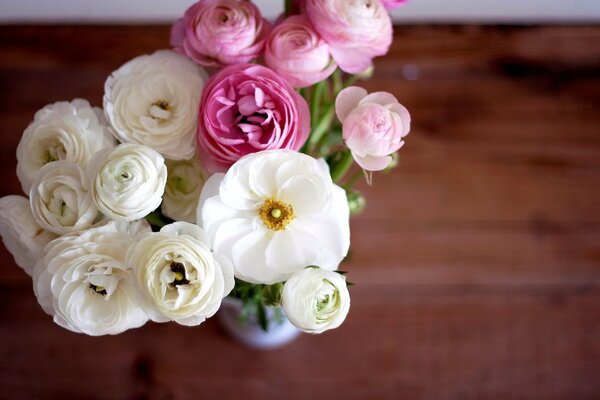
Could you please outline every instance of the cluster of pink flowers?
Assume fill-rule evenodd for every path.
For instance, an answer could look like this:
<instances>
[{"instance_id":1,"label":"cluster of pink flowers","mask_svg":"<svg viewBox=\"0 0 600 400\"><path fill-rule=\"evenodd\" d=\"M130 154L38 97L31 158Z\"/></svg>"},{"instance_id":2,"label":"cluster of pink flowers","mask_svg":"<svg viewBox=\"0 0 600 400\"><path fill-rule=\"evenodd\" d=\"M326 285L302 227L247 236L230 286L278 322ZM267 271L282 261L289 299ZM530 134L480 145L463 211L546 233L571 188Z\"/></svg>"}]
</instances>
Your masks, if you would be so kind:
<instances>
[{"instance_id":1,"label":"cluster of pink flowers","mask_svg":"<svg viewBox=\"0 0 600 400\"><path fill-rule=\"evenodd\" d=\"M249 0L200 0L189 8L172 28L171 41L175 51L186 56L201 66L218 69L208 81L202 95L198 127L198 149L206 168L211 172L225 171L242 156L263 150L280 149L300 150L309 137L311 125L309 109L306 100L294 90L310 87L329 78L338 68L348 74L358 74L372 69L373 58L387 54L393 38L392 23L387 10L397 7L407 0L368 0L360 1L332 0L295 0L290 9L273 25L263 18L259 9ZM361 149L354 138L349 146L358 163L365 169L380 169L391 153L398 149L403 133L407 132L409 120L403 118L404 129L392 128L384 133L385 139ZM356 137L354 122L352 118L344 129L344 139ZM380 131L383 125L395 127L398 123L378 124L372 136L382 135ZM370 143L378 139L368 138L361 141ZM381 157L377 163L370 161L373 157ZM361 137L368 136L363 126ZM375 154L369 154L370 148L376 148ZM263 65L249 63L260 61Z\"/></svg>"}]
</instances>

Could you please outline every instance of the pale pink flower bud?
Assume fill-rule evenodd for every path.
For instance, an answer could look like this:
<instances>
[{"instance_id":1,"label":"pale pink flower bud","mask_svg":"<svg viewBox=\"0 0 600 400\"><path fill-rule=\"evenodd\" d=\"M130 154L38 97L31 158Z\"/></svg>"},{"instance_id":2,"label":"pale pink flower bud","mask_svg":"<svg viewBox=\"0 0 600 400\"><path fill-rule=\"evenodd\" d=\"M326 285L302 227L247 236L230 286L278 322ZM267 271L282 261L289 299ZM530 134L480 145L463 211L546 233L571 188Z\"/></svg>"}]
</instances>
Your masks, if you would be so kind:
<instances>
[{"instance_id":1,"label":"pale pink flower bud","mask_svg":"<svg viewBox=\"0 0 600 400\"><path fill-rule=\"evenodd\" d=\"M315 31L306 16L296 15L288 18L274 28L270 34L265 47L265 64L297 88L307 87L327 78L334 72L336 66L331 57L328 46Z\"/></svg>"},{"instance_id":2,"label":"pale pink flower bud","mask_svg":"<svg viewBox=\"0 0 600 400\"><path fill-rule=\"evenodd\" d=\"M393 31L390 16L379 0L306 0L304 3L307 15L318 34L329 44L331 53L335 61L343 71L354 74L366 70L371 64L374 57L387 54L392 41Z\"/></svg>"},{"instance_id":3,"label":"pale pink flower bud","mask_svg":"<svg viewBox=\"0 0 600 400\"><path fill-rule=\"evenodd\" d=\"M205 66L217 67L235 64L246 63L260 56L270 29L269 23L262 17L258 8L249 1L243 0L200 0L189 8L185 13L173 26L171 33L171 44L177 52L187 56L199 64Z\"/></svg>"},{"instance_id":4,"label":"pale pink flower bud","mask_svg":"<svg viewBox=\"0 0 600 400\"><path fill-rule=\"evenodd\" d=\"M377 171L385 169L392 161L391 154L397 151L404 143L402 139L409 133L411 118L408 111L392 94L385 92L377 92L369 94L365 89L353 86L342 90L336 98L336 113L343 126L343 137L347 146L351 150L354 160L364 169L368 171Z\"/></svg>"}]
</instances>

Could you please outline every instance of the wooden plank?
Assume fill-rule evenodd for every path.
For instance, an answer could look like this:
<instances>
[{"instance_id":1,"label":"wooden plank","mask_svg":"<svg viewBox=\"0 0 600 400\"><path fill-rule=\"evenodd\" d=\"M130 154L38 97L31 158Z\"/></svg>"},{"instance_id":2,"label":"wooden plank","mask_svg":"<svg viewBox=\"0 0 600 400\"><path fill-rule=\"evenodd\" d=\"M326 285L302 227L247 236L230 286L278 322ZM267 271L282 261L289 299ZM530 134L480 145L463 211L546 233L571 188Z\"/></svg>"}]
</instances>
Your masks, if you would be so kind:
<instances>
[{"instance_id":1,"label":"wooden plank","mask_svg":"<svg viewBox=\"0 0 600 400\"><path fill-rule=\"evenodd\" d=\"M513 286L569 284L578 285L589 285L600 289L600 230L583 226L549 226L543 221L518 227L513 224L462 224L440 221L428 224L421 224L398 220L372 222L363 220L353 222L351 254L343 269L349 270L352 281L362 285L398 284L403 285L502 285Z\"/></svg>"},{"instance_id":2,"label":"wooden plank","mask_svg":"<svg viewBox=\"0 0 600 400\"><path fill-rule=\"evenodd\" d=\"M600 364L600 293L583 289L554 288L521 290L431 287L418 289L393 285L381 287L376 291L360 286L352 288L353 304L351 314L342 328L320 336L304 336L291 346L272 352L247 351L227 339L214 319L198 328L187 328L171 324L151 324L118 336L95 338L70 333L54 326L38 307L29 287L19 284L5 287L0 296L3 309L0 327L0 388L21 398L174 398L181 399L246 397L251 398L321 399L330 398L359 399L409 398L504 399L594 399L600 391L597 375Z\"/></svg>"}]
</instances>

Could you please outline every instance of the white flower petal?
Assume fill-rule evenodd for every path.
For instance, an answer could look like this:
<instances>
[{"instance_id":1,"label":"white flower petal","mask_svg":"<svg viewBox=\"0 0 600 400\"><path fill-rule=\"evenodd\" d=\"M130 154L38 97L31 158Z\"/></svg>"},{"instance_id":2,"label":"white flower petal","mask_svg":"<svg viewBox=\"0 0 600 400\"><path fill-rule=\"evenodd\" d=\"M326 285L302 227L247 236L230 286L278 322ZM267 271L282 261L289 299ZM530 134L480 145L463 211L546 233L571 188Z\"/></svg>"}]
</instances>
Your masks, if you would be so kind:
<instances>
[{"instance_id":1,"label":"white flower petal","mask_svg":"<svg viewBox=\"0 0 600 400\"><path fill-rule=\"evenodd\" d=\"M166 160L168 176L162 203L161 208L164 215L175 220L183 220L191 223L195 223L197 218L196 213L198 206L199 199L205 179L205 174L201 167L199 159L196 157L190 160L175 161L171 160Z\"/></svg>"},{"instance_id":2,"label":"white flower petal","mask_svg":"<svg viewBox=\"0 0 600 400\"><path fill-rule=\"evenodd\" d=\"M198 325L217 311L223 298L233 289L234 281L231 264L222 257L215 258L205 241L206 236L200 227L186 222L176 222L162 228L160 232L147 235L138 242L127 254L127 261L134 267L137 286L144 297L141 304L155 322L175 321L187 326Z\"/></svg>"},{"instance_id":3,"label":"white flower petal","mask_svg":"<svg viewBox=\"0 0 600 400\"><path fill-rule=\"evenodd\" d=\"M271 233L259 230L250 232L234 241L229 242L230 246L221 246L221 253L227 255L231 254L236 277L248 282L255 283L275 283L280 281L281 273L275 268L268 264L266 257L266 252L271 240ZM261 271L259 279L256 276L256 270Z\"/></svg>"},{"instance_id":4,"label":"white flower petal","mask_svg":"<svg viewBox=\"0 0 600 400\"><path fill-rule=\"evenodd\" d=\"M59 102L48 105L36 113L34 119L24 132L17 149L17 173L24 192L28 193L38 171L46 164L53 161L64 160L73 162L85 168L91 157L98 151L104 148L111 148L115 146L115 141L101 110L97 108L92 108L86 100L76 99L71 102Z\"/></svg>"},{"instance_id":5,"label":"white flower petal","mask_svg":"<svg viewBox=\"0 0 600 400\"><path fill-rule=\"evenodd\" d=\"M138 230L139 225L129 229L116 222L109 222L93 228L57 238L46 246L45 255L37 264L33 274L34 291L38 300L44 311L53 316L55 322L69 330L94 336L120 333L128 329L142 326L149 318L139 305L141 301L133 283L132 271L125 261L126 250L135 243L133 237L122 231L131 232ZM106 286L98 286L99 282Z\"/></svg>"},{"instance_id":6,"label":"white flower petal","mask_svg":"<svg viewBox=\"0 0 600 400\"><path fill-rule=\"evenodd\" d=\"M33 216L28 199L21 196L11 195L0 198L0 234L6 247L13 256L17 265L23 269L27 274L31 276L37 262L44 255L44 247L51 241L58 236L41 228Z\"/></svg>"},{"instance_id":7,"label":"white flower petal","mask_svg":"<svg viewBox=\"0 0 600 400\"><path fill-rule=\"evenodd\" d=\"M328 170L322 162L300 153L283 150L256 153L246 156L232 166L224 178L210 178L201 195L199 221L206 231L214 250L232 260L236 277L249 282L270 284L284 281L297 271L311 264L322 265L328 269L334 269L347 253L349 246L349 212L344 190L332 184ZM273 212L263 207L281 207ZM289 219L278 221L284 217ZM272 192L276 193L273 199Z\"/></svg>"},{"instance_id":8,"label":"white flower petal","mask_svg":"<svg viewBox=\"0 0 600 400\"><path fill-rule=\"evenodd\" d=\"M74 232L91 227L98 217L98 210L94 204L91 196L87 189L87 183L84 172L79 165L68 161L57 161L48 164L41 168L32 185L30 192L31 209L34 217L42 228L60 235Z\"/></svg>"},{"instance_id":9,"label":"white flower petal","mask_svg":"<svg viewBox=\"0 0 600 400\"><path fill-rule=\"evenodd\" d=\"M194 156L195 150L198 109L203 86L207 78L206 72L187 58L169 50L161 50L149 55L145 55L134 58L112 73L105 83L104 106L106 116L114 128L114 134L121 142L132 143L148 146L168 158L174 160L190 159Z\"/></svg>"},{"instance_id":10,"label":"white flower petal","mask_svg":"<svg viewBox=\"0 0 600 400\"><path fill-rule=\"evenodd\" d=\"M274 233L266 249L265 253L267 265L274 269L278 270L285 273L292 273L298 270L298 265L310 266L315 264L319 259L319 246L315 245L317 238L311 234L297 229L291 229Z\"/></svg>"},{"instance_id":11,"label":"white flower petal","mask_svg":"<svg viewBox=\"0 0 600 400\"><path fill-rule=\"evenodd\" d=\"M90 193L97 208L104 214L112 219L122 221L133 221L144 217L157 208L161 203L167 179L167 170L162 156L150 148L134 144L121 144L114 149L97 153L90 162L87 172L87 176L90 183Z\"/></svg>"},{"instance_id":12,"label":"white flower petal","mask_svg":"<svg viewBox=\"0 0 600 400\"><path fill-rule=\"evenodd\" d=\"M298 328L308 333L316 334L339 327L348 314L350 306L350 298L345 278L338 273L312 267L297 272L285 283L282 293L282 304L287 317Z\"/></svg>"},{"instance_id":13,"label":"white flower petal","mask_svg":"<svg viewBox=\"0 0 600 400\"><path fill-rule=\"evenodd\" d=\"M291 205L296 214L302 213L311 214L322 212L329 206L331 200L328 191L323 190L323 183L321 179L312 179L313 177L302 175L300 176L294 176L290 178L281 185L277 194L277 198Z\"/></svg>"}]
</instances>

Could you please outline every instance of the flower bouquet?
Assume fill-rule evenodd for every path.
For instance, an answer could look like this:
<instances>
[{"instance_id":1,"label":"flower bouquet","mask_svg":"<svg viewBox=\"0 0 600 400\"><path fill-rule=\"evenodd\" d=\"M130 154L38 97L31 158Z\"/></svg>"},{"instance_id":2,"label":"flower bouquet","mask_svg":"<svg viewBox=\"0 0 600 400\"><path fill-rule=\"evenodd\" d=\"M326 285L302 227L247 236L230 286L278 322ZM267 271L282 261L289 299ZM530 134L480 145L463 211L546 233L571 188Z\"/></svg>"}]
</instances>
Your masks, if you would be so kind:
<instances>
[{"instance_id":1,"label":"flower bouquet","mask_svg":"<svg viewBox=\"0 0 600 400\"><path fill-rule=\"evenodd\" d=\"M305 0L286 3L285 13L272 25L249 0L199 0L172 26L171 49L133 58L112 73L105 82L102 110L81 99L51 104L39 110L23 134L17 149L17 174L26 197L15 195L0 198L0 234L16 263L32 277L34 292L43 310L59 325L71 331L92 335L117 334L151 321L196 326L215 314L226 301L238 302L236 318L272 331L282 320L307 333L320 333L340 326L351 307L346 274L338 270L350 246L349 217L364 208L364 198L352 187L363 175L371 184L372 172L393 169L397 152L410 129L410 115L394 96L385 92L368 93L352 83L371 74L373 57L384 55L392 42L392 24L386 8L398 6L402 1Z\"/></svg>"}]
</instances>

